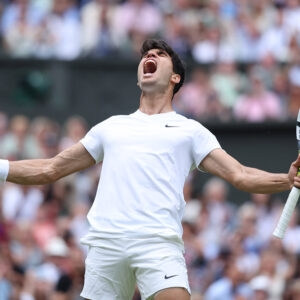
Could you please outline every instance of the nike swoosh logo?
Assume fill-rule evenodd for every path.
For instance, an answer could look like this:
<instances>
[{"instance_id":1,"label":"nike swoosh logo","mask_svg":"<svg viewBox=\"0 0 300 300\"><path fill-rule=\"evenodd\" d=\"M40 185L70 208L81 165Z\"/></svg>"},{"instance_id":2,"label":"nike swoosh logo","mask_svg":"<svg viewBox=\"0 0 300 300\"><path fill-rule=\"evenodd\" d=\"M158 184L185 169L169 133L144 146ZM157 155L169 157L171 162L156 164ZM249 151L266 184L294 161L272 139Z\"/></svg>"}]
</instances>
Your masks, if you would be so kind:
<instances>
[{"instance_id":1,"label":"nike swoosh logo","mask_svg":"<svg viewBox=\"0 0 300 300\"><path fill-rule=\"evenodd\" d=\"M167 128L174 127L179 127L181 126L171 125L166 124L165 127L169 127Z\"/></svg>"},{"instance_id":2,"label":"nike swoosh logo","mask_svg":"<svg viewBox=\"0 0 300 300\"><path fill-rule=\"evenodd\" d=\"M168 276L166 274L164 278L166 279L170 279L170 278L178 276L177 273L176 275L172 275Z\"/></svg>"}]
</instances>

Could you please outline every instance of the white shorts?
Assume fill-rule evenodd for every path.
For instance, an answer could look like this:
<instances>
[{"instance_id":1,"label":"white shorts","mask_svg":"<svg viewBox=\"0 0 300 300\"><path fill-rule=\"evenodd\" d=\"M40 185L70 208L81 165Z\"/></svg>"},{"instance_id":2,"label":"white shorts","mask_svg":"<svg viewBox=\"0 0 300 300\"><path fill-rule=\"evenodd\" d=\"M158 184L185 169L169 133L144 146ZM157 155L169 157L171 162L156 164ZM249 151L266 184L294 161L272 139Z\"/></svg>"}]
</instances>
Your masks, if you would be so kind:
<instances>
[{"instance_id":1,"label":"white shorts","mask_svg":"<svg viewBox=\"0 0 300 300\"><path fill-rule=\"evenodd\" d=\"M182 244L172 240L161 238L137 239L124 239L99 239L99 246L90 246L86 260L85 282L81 296L87 299L96 300L132 300L136 285L138 286L142 299L150 300L160 290L172 287L181 287L190 292L185 261L182 250Z\"/></svg>"}]
</instances>

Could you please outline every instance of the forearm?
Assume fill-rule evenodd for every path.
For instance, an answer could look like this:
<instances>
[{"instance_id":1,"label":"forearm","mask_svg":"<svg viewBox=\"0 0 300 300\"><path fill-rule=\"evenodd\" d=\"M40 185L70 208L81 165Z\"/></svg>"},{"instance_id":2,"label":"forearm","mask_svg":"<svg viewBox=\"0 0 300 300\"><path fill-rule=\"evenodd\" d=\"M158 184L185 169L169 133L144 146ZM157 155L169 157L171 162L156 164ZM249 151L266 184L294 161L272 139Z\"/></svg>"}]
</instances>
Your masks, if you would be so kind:
<instances>
[{"instance_id":1,"label":"forearm","mask_svg":"<svg viewBox=\"0 0 300 300\"><path fill-rule=\"evenodd\" d=\"M51 159L33 159L29 160L11 161L9 163L9 170L6 181L12 182L17 184L28 185L38 185L50 183L58 179L51 167Z\"/></svg>"},{"instance_id":2,"label":"forearm","mask_svg":"<svg viewBox=\"0 0 300 300\"><path fill-rule=\"evenodd\" d=\"M52 158L46 159L37 159L14 161L9 161L9 166L7 165L8 161L4 160L0 160L0 181L8 181L19 184L26 185L38 185L50 183L68 175L87 168L95 164L95 160L93 158L87 151L80 142L65 150Z\"/></svg>"},{"instance_id":3,"label":"forearm","mask_svg":"<svg viewBox=\"0 0 300 300\"><path fill-rule=\"evenodd\" d=\"M296 175L298 164L292 164L289 174L279 173L271 173L260 169L248 167L241 164L238 161L221 149L216 149L209 154L203 161L201 165L204 169L213 174L222 178L230 183L239 190L251 193L276 193L289 190L292 186L294 176Z\"/></svg>"},{"instance_id":4,"label":"forearm","mask_svg":"<svg viewBox=\"0 0 300 300\"><path fill-rule=\"evenodd\" d=\"M233 185L240 190L251 193L276 193L286 191L291 188L291 184L289 179L288 174L280 173L271 173L261 170L253 168L247 167L243 167L243 171L241 175L234 182L233 180Z\"/></svg>"}]
</instances>

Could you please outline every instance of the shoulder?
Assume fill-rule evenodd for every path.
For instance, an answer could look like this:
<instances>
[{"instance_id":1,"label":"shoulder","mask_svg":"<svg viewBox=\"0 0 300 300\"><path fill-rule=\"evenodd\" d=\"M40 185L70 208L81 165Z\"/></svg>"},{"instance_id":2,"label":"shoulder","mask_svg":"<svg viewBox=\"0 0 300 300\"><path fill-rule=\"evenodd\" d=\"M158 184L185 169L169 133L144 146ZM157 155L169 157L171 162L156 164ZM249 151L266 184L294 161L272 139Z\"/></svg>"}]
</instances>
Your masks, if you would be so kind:
<instances>
[{"instance_id":1,"label":"shoulder","mask_svg":"<svg viewBox=\"0 0 300 300\"><path fill-rule=\"evenodd\" d=\"M177 122L181 124L181 126L183 126L192 130L198 131L201 130L208 130L201 122L194 119L188 118L180 114L175 114L175 118L174 121L177 120Z\"/></svg>"},{"instance_id":2,"label":"shoulder","mask_svg":"<svg viewBox=\"0 0 300 300\"><path fill-rule=\"evenodd\" d=\"M117 123L123 121L125 121L129 119L129 116L127 115L116 115L109 117L98 123L93 126L93 128L99 128L112 125L112 124Z\"/></svg>"}]
</instances>

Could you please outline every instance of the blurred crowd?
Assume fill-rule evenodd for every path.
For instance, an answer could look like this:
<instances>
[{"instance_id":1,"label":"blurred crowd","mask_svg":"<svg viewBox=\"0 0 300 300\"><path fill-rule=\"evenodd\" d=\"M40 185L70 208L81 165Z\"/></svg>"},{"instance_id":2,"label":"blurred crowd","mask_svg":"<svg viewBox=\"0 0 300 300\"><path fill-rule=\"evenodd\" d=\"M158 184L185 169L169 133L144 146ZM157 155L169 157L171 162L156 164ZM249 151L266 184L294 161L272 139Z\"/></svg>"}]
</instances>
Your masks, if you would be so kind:
<instances>
[{"instance_id":1,"label":"blurred crowd","mask_svg":"<svg viewBox=\"0 0 300 300\"><path fill-rule=\"evenodd\" d=\"M300 299L300 235L299 212L295 211L283 241L271 236L282 209L284 199L277 195L250 194L251 199L240 199L238 203L230 198L229 187L227 183L217 177L210 177L199 187L195 180L197 173L191 173L184 186L184 196L187 204L183 220L183 238L185 245L185 258L187 264L193 300L293 300ZM79 242L88 230L86 215L92 203L101 171L101 164L84 171L71 175L52 184L40 186L25 186L6 183L0 186L0 300L78 300L84 277L84 262L87 249ZM32 158L48 158L80 140L89 129L86 121L81 116L73 115L62 124L43 116L30 119L24 115L7 116L4 112L0 112L0 157L12 160ZM133 300L140 300L138 288Z\"/></svg>"},{"instance_id":2,"label":"blurred crowd","mask_svg":"<svg viewBox=\"0 0 300 300\"><path fill-rule=\"evenodd\" d=\"M187 116L207 121L211 118L227 121L234 119L247 122L278 121L282 122L295 117L300 106L300 1L296 0L209 0L129 0L125 1L109 0L1 0L0 44L2 57L70 60L81 58L121 57L125 59L139 56L138 50L142 41L147 37L161 37L171 44L184 60L194 62L187 81L173 101L175 109ZM251 201L241 200L238 206L229 197L229 186L222 180L212 177L199 189L194 186L195 173L185 183L184 193L187 204L183 221L186 263L188 267L193 300L300 300L300 231L298 210L294 215L283 241L272 238L272 232L282 210L283 199L268 195L251 195ZM84 261L87 249L79 242L88 229L86 214L92 203L101 169L99 165L44 186L21 186L8 183L0 186L0 300L78 300L84 274ZM4 112L0 112L0 157L9 159L44 158L50 157L81 139L89 128L87 122L82 117L73 115L63 125L50 118L41 116L31 119L24 115L9 116ZM140 299L137 290L134 300Z\"/></svg>"},{"instance_id":3,"label":"blurred crowd","mask_svg":"<svg viewBox=\"0 0 300 300\"><path fill-rule=\"evenodd\" d=\"M192 62L194 67L186 85L174 102L176 110L190 117L203 119L214 118L221 121L234 120L252 122L259 122L271 120L284 121L294 118L300 105L300 0L138 0L1 0L1 20L0 24L1 52L3 57L71 60L81 58L94 58L119 57L124 59L139 57L139 49L143 40L148 37L163 38L176 50L185 61Z\"/></svg>"}]
</instances>

